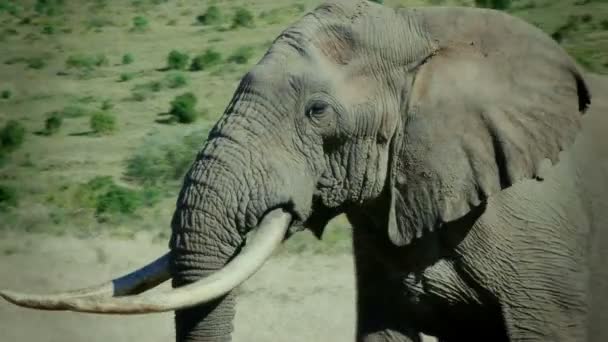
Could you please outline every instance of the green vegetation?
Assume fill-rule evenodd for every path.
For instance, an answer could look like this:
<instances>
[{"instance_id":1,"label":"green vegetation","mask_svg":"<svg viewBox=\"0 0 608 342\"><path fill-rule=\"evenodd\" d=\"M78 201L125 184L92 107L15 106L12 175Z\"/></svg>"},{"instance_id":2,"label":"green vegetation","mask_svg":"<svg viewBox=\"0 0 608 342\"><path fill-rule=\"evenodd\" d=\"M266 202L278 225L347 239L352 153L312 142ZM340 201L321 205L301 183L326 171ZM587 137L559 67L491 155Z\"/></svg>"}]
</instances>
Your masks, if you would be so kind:
<instances>
[{"instance_id":1,"label":"green vegetation","mask_svg":"<svg viewBox=\"0 0 608 342\"><path fill-rule=\"evenodd\" d=\"M167 67L168 69L179 70L183 70L187 67L189 59L189 55L187 53L183 53L177 50L172 50L169 54L167 58Z\"/></svg>"},{"instance_id":2,"label":"green vegetation","mask_svg":"<svg viewBox=\"0 0 608 342\"><path fill-rule=\"evenodd\" d=\"M42 33L47 35L51 35L55 33L56 31L55 26L48 24L50 25L47 25L43 26Z\"/></svg>"},{"instance_id":3,"label":"green vegetation","mask_svg":"<svg viewBox=\"0 0 608 342\"><path fill-rule=\"evenodd\" d=\"M122 58L122 64L125 65L132 64L134 62L134 58L132 54L128 53L126 54L124 54Z\"/></svg>"},{"instance_id":4,"label":"green vegetation","mask_svg":"<svg viewBox=\"0 0 608 342\"><path fill-rule=\"evenodd\" d=\"M181 180L190 167L208 134L209 127L195 131L182 138L167 138L155 133L148 136L128 161L125 176L130 180L143 186L152 187L165 188L170 187L175 190L179 189L176 186Z\"/></svg>"},{"instance_id":5,"label":"green vegetation","mask_svg":"<svg viewBox=\"0 0 608 342\"><path fill-rule=\"evenodd\" d=\"M137 210L143 207L149 207L155 205L160 198L160 192L146 188L138 189L132 188L117 184L111 176L97 176L84 183L64 186L57 192L47 197L47 201L68 212L74 214L87 208L86 214L94 218L99 222L111 222L136 215ZM57 222L62 220L58 217L56 217Z\"/></svg>"},{"instance_id":6,"label":"green vegetation","mask_svg":"<svg viewBox=\"0 0 608 342\"><path fill-rule=\"evenodd\" d=\"M254 52L253 48L250 46L242 46L238 48L228 57L227 61L230 62L238 64L244 64L248 63L251 57L253 56Z\"/></svg>"},{"instance_id":7,"label":"green vegetation","mask_svg":"<svg viewBox=\"0 0 608 342\"><path fill-rule=\"evenodd\" d=\"M196 71L205 70L216 65L220 64L222 61L222 57L221 53L211 48L209 48L202 54L195 56L192 61L190 68L191 71Z\"/></svg>"},{"instance_id":8,"label":"green vegetation","mask_svg":"<svg viewBox=\"0 0 608 342\"><path fill-rule=\"evenodd\" d=\"M133 32L144 32L148 30L149 28L149 24L148 19L142 16L137 16L133 18L133 26L131 30Z\"/></svg>"},{"instance_id":9,"label":"green vegetation","mask_svg":"<svg viewBox=\"0 0 608 342\"><path fill-rule=\"evenodd\" d=\"M120 81L122 82L126 82L132 79L136 75L133 73L125 72L120 74Z\"/></svg>"},{"instance_id":10,"label":"green vegetation","mask_svg":"<svg viewBox=\"0 0 608 342\"><path fill-rule=\"evenodd\" d=\"M102 111L107 111L113 108L114 106L114 105L110 99L107 99L102 101L101 108Z\"/></svg>"},{"instance_id":11,"label":"green vegetation","mask_svg":"<svg viewBox=\"0 0 608 342\"><path fill-rule=\"evenodd\" d=\"M174 73L169 74L165 77L164 82L168 88L173 88L171 89L184 87L188 82L188 80L184 74L178 72L174 72Z\"/></svg>"},{"instance_id":12,"label":"green vegetation","mask_svg":"<svg viewBox=\"0 0 608 342\"><path fill-rule=\"evenodd\" d=\"M108 135L113 133L117 130L116 118L114 115L107 112L97 112L92 115L90 119L90 127L92 131L99 135Z\"/></svg>"},{"instance_id":13,"label":"green vegetation","mask_svg":"<svg viewBox=\"0 0 608 342\"><path fill-rule=\"evenodd\" d=\"M169 113L176 120L181 123L191 123L195 121L198 117L198 113L196 110L197 98L192 92L188 92L177 96L170 103L171 107Z\"/></svg>"},{"instance_id":14,"label":"green vegetation","mask_svg":"<svg viewBox=\"0 0 608 342\"><path fill-rule=\"evenodd\" d=\"M4 184L0 184L0 211L6 211L10 207L16 207L18 203L17 192L15 188Z\"/></svg>"},{"instance_id":15,"label":"green vegetation","mask_svg":"<svg viewBox=\"0 0 608 342\"><path fill-rule=\"evenodd\" d=\"M210 6L209 6L204 14L198 16L197 19L198 22L203 25L220 25L223 19L223 18L222 14L220 10L217 6L212 5Z\"/></svg>"},{"instance_id":16,"label":"green vegetation","mask_svg":"<svg viewBox=\"0 0 608 342\"><path fill-rule=\"evenodd\" d=\"M254 28L254 16L250 11L243 7L238 7L235 11L233 16L232 25L233 29L241 27L250 28Z\"/></svg>"},{"instance_id":17,"label":"green vegetation","mask_svg":"<svg viewBox=\"0 0 608 342\"><path fill-rule=\"evenodd\" d=\"M0 13L1 15L4 11L5 12L13 16L18 16L21 10L13 1L9 0L0 0Z\"/></svg>"},{"instance_id":18,"label":"green vegetation","mask_svg":"<svg viewBox=\"0 0 608 342\"><path fill-rule=\"evenodd\" d=\"M63 11L63 5L65 4L64 0L37 0L34 6L35 11L40 15L52 16L61 14Z\"/></svg>"},{"instance_id":19,"label":"green vegetation","mask_svg":"<svg viewBox=\"0 0 608 342\"><path fill-rule=\"evenodd\" d=\"M40 1L0 0L0 45L6 47L2 67L8 77L19 76L19 82L0 83L1 130L10 119L27 126L23 146L10 153L0 145L0 183L14 187L23 206L38 202L41 210L34 219L29 211L10 206L0 213L0 227L26 227L40 231L82 232L83 228L93 232L121 229L148 229L160 221L166 223L182 178L207 134L198 135L193 144L186 144L180 136L192 129L208 130L229 102L237 83L261 50L266 50L279 33L302 15L305 10L314 8L320 1L290 0L278 3L267 0L248 2L242 0L197 2L193 1L140 0ZM608 3L603 0L515 0L508 1L482 0L384 0L384 6L445 5L481 6L502 9L535 25L554 38L587 70L608 74ZM328 229L321 243L308 233L296 234L285 246L290 252L305 251L347 250L349 246L349 231L345 229ZM81 197L70 195L97 175L113 175L114 184L121 190L99 190L92 203L81 202ZM114 118L119 127L111 136L100 135L92 140L89 125L95 113L125 114ZM173 104L177 96L192 91L200 99L192 105L182 99ZM158 124L181 121L197 121L180 127ZM35 127L43 137L28 137L29 127ZM167 56L173 48L179 52L171 66ZM144 138L150 129L158 130L158 134ZM146 205L159 200L164 202L148 209ZM127 183L118 175L128 170ZM45 200L49 194L56 198L52 203ZM83 79L81 75L95 75L95 79ZM169 116L157 115L166 108ZM96 52L104 52L107 56L99 57ZM342 228L348 224L337 221Z\"/></svg>"},{"instance_id":20,"label":"green vegetation","mask_svg":"<svg viewBox=\"0 0 608 342\"><path fill-rule=\"evenodd\" d=\"M370 0L368 1L375 2L381 4L385 3L384 2L384 0Z\"/></svg>"},{"instance_id":21,"label":"green vegetation","mask_svg":"<svg viewBox=\"0 0 608 342\"><path fill-rule=\"evenodd\" d=\"M63 118L59 112L55 111L56 112L51 112L48 116L45 121L45 125L44 134L47 135L53 135L57 133L60 129L63 123Z\"/></svg>"},{"instance_id":22,"label":"green vegetation","mask_svg":"<svg viewBox=\"0 0 608 342\"><path fill-rule=\"evenodd\" d=\"M34 69L38 69L37 70L45 68L47 64L43 57L34 57L27 59L27 64L28 68Z\"/></svg>"},{"instance_id":23,"label":"green vegetation","mask_svg":"<svg viewBox=\"0 0 608 342\"><path fill-rule=\"evenodd\" d=\"M24 126L16 120L9 120L0 131L0 153L7 152L11 152L15 150L20 147L23 143L25 139L25 135L26 131Z\"/></svg>"},{"instance_id":24,"label":"green vegetation","mask_svg":"<svg viewBox=\"0 0 608 342\"><path fill-rule=\"evenodd\" d=\"M490 8L500 10L507 10L511 5L511 0L475 0L475 4L477 7Z\"/></svg>"},{"instance_id":25,"label":"green vegetation","mask_svg":"<svg viewBox=\"0 0 608 342\"><path fill-rule=\"evenodd\" d=\"M96 67L107 66L109 62L108 58L103 54L92 55L82 54L75 54L77 55L72 55L67 58L66 63L66 68L73 68L87 70L91 70Z\"/></svg>"}]
</instances>

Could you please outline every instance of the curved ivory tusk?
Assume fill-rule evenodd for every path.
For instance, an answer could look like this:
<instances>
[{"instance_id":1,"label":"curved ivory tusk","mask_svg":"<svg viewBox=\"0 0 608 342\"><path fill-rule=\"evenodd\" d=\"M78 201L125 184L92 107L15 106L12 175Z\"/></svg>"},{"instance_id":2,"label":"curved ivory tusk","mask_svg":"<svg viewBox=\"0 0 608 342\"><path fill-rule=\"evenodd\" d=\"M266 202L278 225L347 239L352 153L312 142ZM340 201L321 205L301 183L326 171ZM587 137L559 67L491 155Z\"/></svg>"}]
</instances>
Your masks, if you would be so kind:
<instances>
[{"instance_id":1,"label":"curved ivory tusk","mask_svg":"<svg viewBox=\"0 0 608 342\"><path fill-rule=\"evenodd\" d=\"M17 305L33 308L47 310L61 310L62 303L75 299L97 298L98 301L102 298L116 297L141 293L162 283L170 279L169 264L169 252L143 267L123 276L101 284L87 288L46 295L37 295L23 294L10 291L0 291L0 296Z\"/></svg>"},{"instance_id":2,"label":"curved ivory tusk","mask_svg":"<svg viewBox=\"0 0 608 342\"><path fill-rule=\"evenodd\" d=\"M89 297L66 298L52 301L44 301L45 296L33 296L23 295L7 291L0 291L0 296L17 305L32 308L48 310L66 310L91 313L112 314L140 314L162 312L183 309L201 304L223 296L254 274L272 254L275 249L283 240L292 218L290 214L279 208L268 213L262 220L251 239L237 256L222 269L206 277L185 286L155 293L146 293L134 296L111 298L95 296Z\"/></svg>"}]
</instances>

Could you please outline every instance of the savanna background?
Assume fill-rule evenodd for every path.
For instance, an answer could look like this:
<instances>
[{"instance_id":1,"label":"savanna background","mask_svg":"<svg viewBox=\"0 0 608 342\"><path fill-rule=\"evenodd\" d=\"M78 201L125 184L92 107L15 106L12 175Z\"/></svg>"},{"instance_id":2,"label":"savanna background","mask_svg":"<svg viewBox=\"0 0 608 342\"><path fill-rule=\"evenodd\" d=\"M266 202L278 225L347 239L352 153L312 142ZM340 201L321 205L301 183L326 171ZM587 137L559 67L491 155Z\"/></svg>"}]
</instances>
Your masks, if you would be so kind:
<instances>
[{"instance_id":1,"label":"savanna background","mask_svg":"<svg viewBox=\"0 0 608 342\"><path fill-rule=\"evenodd\" d=\"M118 275L143 264L165 251L170 231L169 224L182 179L211 128L222 113L241 77L261 57L282 29L322 2L318 0L232 0L228 1L174 0L0 0L0 287L39 292L47 292L85 286ZM321 242L306 231L290 239L259 273L241 286L234 341L352 341L354 336L354 285L349 226L342 216L332 221ZM451 5L493 7L519 16L550 34L589 72L608 74L608 0L384 0L385 6ZM173 337L171 314L125 317L31 311L0 303L0 341L171 341Z\"/></svg>"}]
</instances>

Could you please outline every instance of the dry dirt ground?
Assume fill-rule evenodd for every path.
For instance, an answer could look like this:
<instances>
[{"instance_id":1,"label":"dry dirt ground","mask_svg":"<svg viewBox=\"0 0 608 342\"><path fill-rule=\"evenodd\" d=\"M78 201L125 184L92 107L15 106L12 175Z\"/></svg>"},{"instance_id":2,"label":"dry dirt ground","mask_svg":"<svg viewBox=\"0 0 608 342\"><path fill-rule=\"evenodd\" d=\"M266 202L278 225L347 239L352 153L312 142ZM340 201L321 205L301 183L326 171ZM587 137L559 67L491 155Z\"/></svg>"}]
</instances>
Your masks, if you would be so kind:
<instances>
[{"instance_id":1,"label":"dry dirt ground","mask_svg":"<svg viewBox=\"0 0 608 342\"><path fill-rule=\"evenodd\" d=\"M344 254L335 256L307 255L293 256L277 255L239 289L240 294L235 325L234 342L354 342L354 284L352 258ZM69 237L52 237L32 235L14 235L0 239L0 287L37 292L56 291L89 285L116 276L148 262L166 251L166 243L153 242L146 235L138 235L135 240L97 239L80 239ZM73 342L123 342L130 341L165 342L174 340L172 318L172 313L141 316L107 316L61 312L41 312L17 307L0 301L0 341Z\"/></svg>"}]
</instances>

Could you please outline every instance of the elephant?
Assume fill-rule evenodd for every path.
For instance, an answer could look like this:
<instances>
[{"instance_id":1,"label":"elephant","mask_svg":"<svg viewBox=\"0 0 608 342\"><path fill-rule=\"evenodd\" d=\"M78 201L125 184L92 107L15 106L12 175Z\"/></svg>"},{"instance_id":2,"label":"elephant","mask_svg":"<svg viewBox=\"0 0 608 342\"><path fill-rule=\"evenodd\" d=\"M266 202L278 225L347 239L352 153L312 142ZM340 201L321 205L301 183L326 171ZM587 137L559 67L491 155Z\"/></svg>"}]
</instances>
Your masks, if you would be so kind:
<instances>
[{"instance_id":1,"label":"elephant","mask_svg":"<svg viewBox=\"0 0 608 342\"><path fill-rule=\"evenodd\" d=\"M4 300L30 308L108 314L141 314L175 310L175 335L178 342L231 341L237 296L235 289L271 258L274 249L290 237L307 228L322 240L325 226L334 217L344 214L352 225L356 284L356 340L360 342L421 341L421 334L434 336L440 341L607 341L608 329L602 318L608 315L608 232L608 161L608 103L592 98L592 93L607 94L608 80L584 71L560 45L536 27L506 13L489 9L458 7L417 7L393 8L363 0L327 0L280 33L263 57L243 76L233 96L185 176L173 214L168 252L144 267L100 285L62 293L40 295L1 291ZM173 287L159 292L145 292L170 278Z\"/></svg>"}]
</instances>

